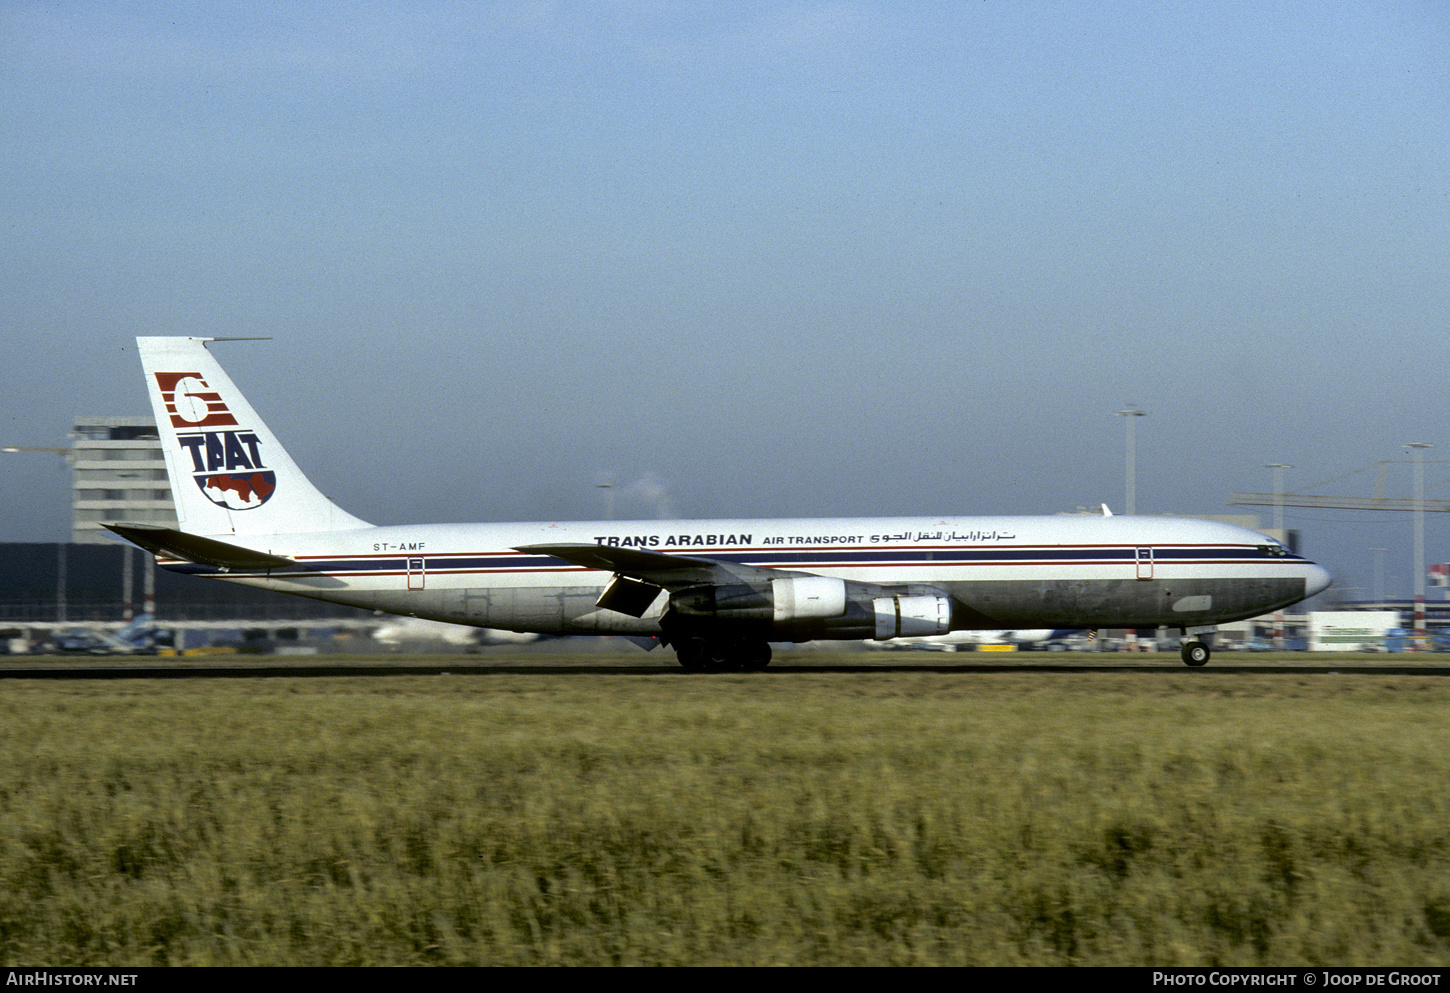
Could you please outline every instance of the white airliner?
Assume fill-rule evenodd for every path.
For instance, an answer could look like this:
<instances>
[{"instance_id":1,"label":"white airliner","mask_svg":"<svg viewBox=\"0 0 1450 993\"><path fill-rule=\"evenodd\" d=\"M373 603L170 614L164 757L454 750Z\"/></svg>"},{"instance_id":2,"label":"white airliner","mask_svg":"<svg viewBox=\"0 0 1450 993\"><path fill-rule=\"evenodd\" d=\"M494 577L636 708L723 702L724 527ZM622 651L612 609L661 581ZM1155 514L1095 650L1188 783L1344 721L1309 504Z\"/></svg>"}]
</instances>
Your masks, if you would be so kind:
<instances>
[{"instance_id":1,"label":"white airliner","mask_svg":"<svg viewBox=\"0 0 1450 993\"><path fill-rule=\"evenodd\" d=\"M406 643L423 644L432 643L460 647L474 647L490 643L522 644L538 639L538 634L487 629L405 616L390 619L372 631L371 637L394 651Z\"/></svg>"},{"instance_id":2,"label":"white airliner","mask_svg":"<svg viewBox=\"0 0 1450 993\"><path fill-rule=\"evenodd\" d=\"M1182 658L1191 666L1207 663L1210 648L1200 637L1221 623L1265 614L1311 597L1331 584L1328 571L1257 532L1217 522L1170 518L1076 516L568 522L373 526L345 512L312 485L208 351L206 343L224 338L142 338L137 343L167 462L180 528L114 523L109 529L155 554L164 568L389 613L512 631L562 635L622 635L647 646L671 645L686 669L761 669L770 662L770 642L911 638L965 630L1037 628L1174 627L1183 634Z\"/></svg>"},{"instance_id":3,"label":"white airliner","mask_svg":"<svg viewBox=\"0 0 1450 993\"><path fill-rule=\"evenodd\" d=\"M903 649L954 652L963 647L998 646L1029 646L1050 640L1057 632L1052 629L1037 629L1009 630L957 630L946 634L918 637L893 639L886 641L867 640L867 647L883 649Z\"/></svg>"}]
</instances>

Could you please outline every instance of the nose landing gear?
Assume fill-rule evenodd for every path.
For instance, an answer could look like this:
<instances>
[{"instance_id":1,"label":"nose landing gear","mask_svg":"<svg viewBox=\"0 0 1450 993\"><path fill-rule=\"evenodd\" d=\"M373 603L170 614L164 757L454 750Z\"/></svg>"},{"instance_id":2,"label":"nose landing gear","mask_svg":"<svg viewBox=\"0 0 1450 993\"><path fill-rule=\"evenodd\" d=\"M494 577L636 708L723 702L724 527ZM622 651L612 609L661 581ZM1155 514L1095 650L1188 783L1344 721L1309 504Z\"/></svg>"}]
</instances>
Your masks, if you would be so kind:
<instances>
[{"instance_id":1,"label":"nose landing gear","mask_svg":"<svg viewBox=\"0 0 1450 993\"><path fill-rule=\"evenodd\" d=\"M1184 642L1181 647L1181 657L1183 662L1190 667L1200 667L1206 665L1212 655L1209 648L1203 641L1193 640Z\"/></svg>"},{"instance_id":2,"label":"nose landing gear","mask_svg":"<svg viewBox=\"0 0 1450 993\"><path fill-rule=\"evenodd\" d=\"M1210 635L1217 630L1215 626L1182 628L1181 632L1183 637L1180 654L1183 662L1190 667L1200 667L1206 665L1211 656L1209 644L1200 635Z\"/></svg>"}]
</instances>

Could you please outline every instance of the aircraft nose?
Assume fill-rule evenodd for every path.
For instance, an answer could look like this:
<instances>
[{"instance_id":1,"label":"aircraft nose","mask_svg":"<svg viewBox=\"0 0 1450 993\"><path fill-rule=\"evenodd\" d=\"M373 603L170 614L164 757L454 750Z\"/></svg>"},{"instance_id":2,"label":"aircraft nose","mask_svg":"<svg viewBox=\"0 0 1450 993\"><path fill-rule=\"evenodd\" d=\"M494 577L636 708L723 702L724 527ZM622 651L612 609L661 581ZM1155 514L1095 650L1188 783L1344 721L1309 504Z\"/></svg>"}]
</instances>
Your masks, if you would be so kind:
<instances>
[{"instance_id":1,"label":"aircraft nose","mask_svg":"<svg viewBox=\"0 0 1450 993\"><path fill-rule=\"evenodd\" d=\"M1308 569L1306 577L1306 599L1324 591L1332 584L1333 578L1328 570L1316 564L1311 564Z\"/></svg>"}]
</instances>

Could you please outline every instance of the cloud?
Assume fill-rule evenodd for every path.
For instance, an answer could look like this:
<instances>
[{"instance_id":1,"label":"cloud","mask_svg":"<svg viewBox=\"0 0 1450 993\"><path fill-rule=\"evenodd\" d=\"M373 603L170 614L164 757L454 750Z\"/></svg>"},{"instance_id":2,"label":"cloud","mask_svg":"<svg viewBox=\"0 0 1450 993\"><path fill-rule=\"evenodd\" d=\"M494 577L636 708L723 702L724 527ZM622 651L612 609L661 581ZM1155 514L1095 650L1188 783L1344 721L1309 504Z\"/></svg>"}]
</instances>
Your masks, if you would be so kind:
<instances>
[{"instance_id":1,"label":"cloud","mask_svg":"<svg viewBox=\"0 0 1450 993\"><path fill-rule=\"evenodd\" d=\"M607 516L613 519L626 519L635 517L665 520L677 517L675 502L668 483L654 472L646 472L629 483L618 483L616 473L606 471L596 474L596 486L607 491L606 496Z\"/></svg>"}]
</instances>

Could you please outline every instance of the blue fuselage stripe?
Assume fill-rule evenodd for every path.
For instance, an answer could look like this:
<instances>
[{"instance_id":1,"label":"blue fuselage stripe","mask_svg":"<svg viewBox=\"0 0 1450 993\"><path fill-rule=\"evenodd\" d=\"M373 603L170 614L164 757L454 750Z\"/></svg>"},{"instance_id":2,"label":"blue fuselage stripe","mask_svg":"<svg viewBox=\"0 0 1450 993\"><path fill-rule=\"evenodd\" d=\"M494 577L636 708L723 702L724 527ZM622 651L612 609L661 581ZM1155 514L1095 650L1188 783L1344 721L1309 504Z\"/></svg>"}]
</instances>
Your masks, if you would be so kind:
<instances>
[{"instance_id":1,"label":"blue fuselage stripe","mask_svg":"<svg viewBox=\"0 0 1450 993\"><path fill-rule=\"evenodd\" d=\"M806 570L829 567L942 566L946 567L1131 564L1140 559L1140 548L1151 548L1151 561L1156 564L1236 564L1301 563L1308 560L1292 555L1271 558L1245 546L1056 546L1032 547L878 549L874 548L708 550L699 556L720 562L768 568ZM299 557L297 566L274 570L233 570L227 575L283 575L305 573L353 577L403 574L409 571L409 561L422 559L428 574L579 572L591 571L552 556L508 552ZM195 574L213 574L221 571L214 567L185 562L163 562L172 571Z\"/></svg>"}]
</instances>

